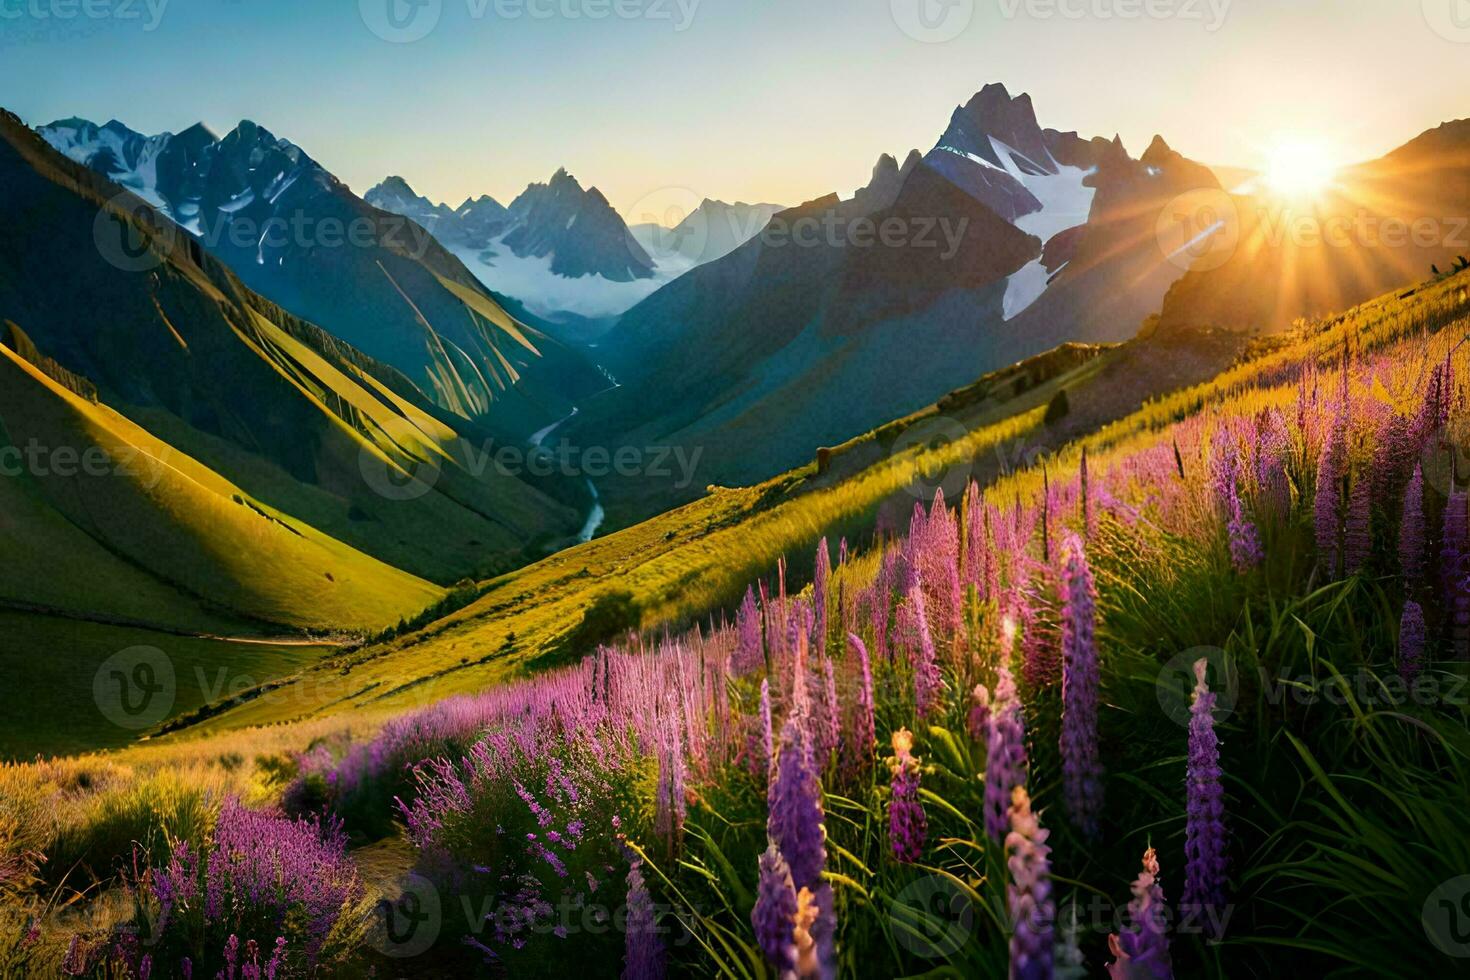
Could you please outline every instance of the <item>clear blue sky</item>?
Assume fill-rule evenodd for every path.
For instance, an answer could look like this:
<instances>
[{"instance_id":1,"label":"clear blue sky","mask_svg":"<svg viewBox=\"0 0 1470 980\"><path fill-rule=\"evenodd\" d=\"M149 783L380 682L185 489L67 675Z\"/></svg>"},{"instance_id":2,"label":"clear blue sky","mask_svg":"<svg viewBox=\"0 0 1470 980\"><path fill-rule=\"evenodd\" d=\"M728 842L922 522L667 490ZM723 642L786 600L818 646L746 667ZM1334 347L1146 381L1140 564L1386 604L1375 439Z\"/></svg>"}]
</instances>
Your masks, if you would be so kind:
<instances>
[{"instance_id":1,"label":"clear blue sky","mask_svg":"<svg viewBox=\"0 0 1470 980\"><path fill-rule=\"evenodd\" d=\"M879 153L931 147L955 105L992 80L1032 94L1043 124L1095 136L1119 133L1136 154L1157 131L1184 153L1210 163L1259 165L1272 143L1305 132L1347 162L1380 154L1445 119L1470 116L1470 19L1460 41L1450 12L1470 13L1468 0L1405 0L1059 0L1074 18L1039 0L697 0L687 26L677 0L416 0L440 5L434 30L412 43L388 43L368 29L385 0L0 0L0 102L34 125L67 115L120 120L141 131L178 130L199 119L222 132L245 116L296 142L360 192L388 173L399 173L435 200L488 192L503 201L563 165L624 209L664 187L684 187L702 196L787 203L862 185ZM937 44L918 40L902 29L918 3L928 4ZM137 19L55 16L83 2ZM1175 16L1125 19L1118 11L1156 2ZM1226 5L1224 22L1211 32L1211 3ZM664 16L618 17L614 5ZM148 4L164 4L154 30Z\"/></svg>"}]
</instances>

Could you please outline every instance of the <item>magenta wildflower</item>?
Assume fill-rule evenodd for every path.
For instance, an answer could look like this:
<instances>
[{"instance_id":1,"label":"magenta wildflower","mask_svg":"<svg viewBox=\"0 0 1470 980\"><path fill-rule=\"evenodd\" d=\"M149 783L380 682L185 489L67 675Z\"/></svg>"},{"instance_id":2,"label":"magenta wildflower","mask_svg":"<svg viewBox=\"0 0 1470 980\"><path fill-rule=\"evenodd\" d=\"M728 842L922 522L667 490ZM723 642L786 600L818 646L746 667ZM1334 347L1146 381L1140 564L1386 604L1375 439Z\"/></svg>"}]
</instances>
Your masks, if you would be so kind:
<instances>
[{"instance_id":1,"label":"magenta wildflower","mask_svg":"<svg viewBox=\"0 0 1470 980\"><path fill-rule=\"evenodd\" d=\"M1109 935L1109 948L1116 960L1108 967L1111 980L1172 980L1173 974L1167 934L1168 914L1162 889L1158 882L1160 868L1155 851L1151 846L1144 854L1142 871L1131 887L1133 897L1128 906L1129 926L1120 933Z\"/></svg>"},{"instance_id":2,"label":"magenta wildflower","mask_svg":"<svg viewBox=\"0 0 1470 980\"><path fill-rule=\"evenodd\" d=\"M912 755L913 735L906 729L901 729L892 736L895 759L892 767L891 798L889 810L890 842L895 859L902 863L916 863L921 856L927 833L927 820L919 795L921 773L920 760Z\"/></svg>"},{"instance_id":3,"label":"magenta wildflower","mask_svg":"<svg viewBox=\"0 0 1470 980\"><path fill-rule=\"evenodd\" d=\"M655 804L655 830L663 838L671 854L681 837L687 813L685 781L685 758L678 721L671 710L660 727L660 741L657 748L658 776Z\"/></svg>"},{"instance_id":4,"label":"magenta wildflower","mask_svg":"<svg viewBox=\"0 0 1470 980\"><path fill-rule=\"evenodd\" d=\"M909 593L909 609L917 636L913 651L912 665L914 680L916 709L921 718L926 718L941 706L941 693L943 686L927 615L922 584L916 575Z\"/></svg>"},{"instance_id":5,"label":"magenta wildflower","mask_svg":"<svg viewBox=\"0 0 1470 980\"><path fill-rule=\"evenodd\" d=\"M756 670L762 665L764 653L761 632L761 616L753 588L748 587L743 601L737 612L736 621L736 648L730 665L735 676L743 676Z\"/></svg>"},{"instance_id":6,"label":"magenta wildflower","mask_svg":"<svg viewBox=\"0 0 1470 980\"><path fill-rule=\"evenodd\" d=\"M769 780L772 770L772 766L774 755L774 748L771 697L768 679L763 678L761 683L760 704L761 742L764 753L764 765L762 771Z\"/></svg>"},{"instance_id":7,"label":"magenta wildflower","mask_svg":"<svg viewBox=\"0 0 1470 980\"><path fill-rule=\"evenodd\" d=\"M1412 589L1423 585L1425 578L1426 556L1426 542L1423 497L1424 493L1422 466L1416 465L1404 495L1398 547L1401 568L1407 585Z\"/></svg>"},{"instance_id":8,"label":"magenta wildflower","mask_svg":"<svg viewBox=\"0 0 1470 980\"><path fill-rule=\"evenodd\" d=\"M983 564L987 559L982 515L983 499L977 484L972 480L967 487L962 502L964 516L965 542L962 570L962 580L965 585L976 587L984 598L984 579Z\"/></svg>"},{"instance_id":9,"label":"magenta wildflower","mask_svg":"<svg viewBox=\"0 0 1470 980\"><path fill-rule=\"evenodd\" d=\"M1025 783L1027 762L1023 709L1009 668L1002 664L998 669L998 681L990 712L985 781L985 824L988 835L996 842L1003 841L1009 825L1009 810L1013 790Z\"/></svg>"},{"instance_id":10,"label":"magenta wildflower","mask_svg":"<svg viewBox=\"0 0 1470 980\"><path fill-rule=\"evenodd\" d=\"M1081 453L1081 457L1079 465L1079 492L1081 499L1081 512L1084 535L1090 540L1095 534L1094 513L1090 485L1087 448L1084 444Z\"/></svg>"},{"instance_id":11,"label":"magenta wildflower","mask_svg":"<svg viewBox=\"0 0 1470 980\"><path fill-rule=\"evenodd\" d=\"M821 877L826 861L824 814L821 789L811 755L810 739L804 717L794 713L785 723L776 762L776 777L769 790L768 836L786 861L798 894L798 973L804 976L813 971L824 978L835 977L835 939L836 923L833 890ZM805 899L805 908L815 916L803 928L801 910ZM814 971L803 969L802 962L810 960L815 963Z\"/></svg>"},{"instance_id":12,"label":"magenta wildflower","mask_svg":"<svg viewBox=\"0 0 1470 980\"><path fill-rule=\"evenodd\" d=\"M1226 904L1226 831L1224 821L1224 794L1221 782L1218 741L1214 727L1213 711L1216 697L1210 690L1206 678L1208 660L1200 659L1194 666L1196 681L1188 739L1185 883L1180 909L1214 938L1218 938L1220 915Z\"/></svg>"},{"instance_id":13,"label":"magenta wildflower","mask_svg":"<svg viewBox=\"0 0 1470 980\"><path fill-rule=\"evenodd\" d=\"M1236 485L1233 480L1228 486L1228 505L1230 514L1228 527L1230 551L1233 564L1237 571L1244 572L1259 565L1264 557L1259 533L1254 523L1244 516L1241 499Z\"/></svg>"},{"instance_id":14,"label":"magenta wildflower","mask_svg":"<svg viewBox=\"0 0 1470 980\"><path fill-rule=\"evenodd\" d=\"M1411 600L1405 603L1401 618L1399 638L1399 673L1405 684L1412 688L1423 669L1427 629L1423 610L1418 603Z\"/></svg>"},{"instance_id":15,"label":"magenta wildflower","mask_svg":"<svg viewBox=\"0 0 1470 980\"><path fill-rule=\"evenodd\" d=\"M1062 762L1064 795L1073 821L1086 839L1096 839L1103 800L1102 767L1099 760L1098 729L1099 678L1095 630L1095 588L1082 543L1072 535L1067 543L1065 592L1063 616L1063 700L1060 748Z\"/></svg>"},{"instance_id":16,"label":"magenta wildflower","mask_svg":"<svg viewBox=\"0 0 1470 980\"><path fill-rule=\"evenodd\" d=\"M1345 409L1340 411L1334 424L1327 444L1323 449L1318 462L1314 509L1314 527L1319 562L1330 578L1336 578L1339 564L1340 545L1342 484L1347 470L1346 415Z\"/></svg>"},{"instance_id":17,"label":"magenta wildflower","mask_svg":"<svg viewBox=\"0 0 1470 980\"><path fill-rule=\"evenodd\" d=\"M828 639L829 619L831 563L827 539L823 537L817 548L812 602L815 614L815 630L814 635L815 647L819 654L825 654Z\"/></svg>"},{"instance_id":18,"label":"magenta wildflower","mask_svg":"<svg viewBox=\"0 0 1470 980\"><path fill-rule=\"evenodd\" d=\"M856 758L861 762L866 760L870 755L876 740L876 735L872 671L867 648L855 633L849 633L848 638L858 662L859 674L855 723L852 729L852 741Z\"/></svg>"},{"instance_id":19,"label":"magenta wildflower","mask_svg":"<svg viewBox=\"0 0 1470 980\"><path fill-rule=\"evenodd\" d=\"M1011 878L1007 891L1008 904L1013 930L1010 943L1010 980L1051 980L1053 972L1055 910L1050 895L1049 847L1045 844L1049 834L1032 810L1029 795L1022 785L1014 788L1008 815L1010 828L1005 841Z\"/></svg>"},{"instance_id":20,"label":"magenta wildflower","mask_svg":"<svg viewBox=\"0 0 1470 980\"><path fill-rule=\"evenodd\" d=\"M641 862L635 859L630 866L627 878L628 883L625 946L625 967L621 980L661 980L665 975L662 944L658 936L654 905L641 871Z\"/></svg>"},{"instance_id":21,"label":"magenta wildflower","mask_svg":"<svg viewBox=\"0 0 1470 980\"><path fill-rule=\"evenodd\" d=\"M768 834L788 863L796 888L815 887L820 883L826 857L821 790L813 761L809 734L806 730L807 720L799 714L792 714L783 725L780 747L776 757L776 776L769 789Z\"/></svg>"},{"instance_id":22,"label":"magenta wildflower","mask_svg":"<svg viewBox=\"0 0 1470 980\"><path fill-rule=\"evenodd\" d=\"M1450 493L1445 510L1441 549L1441 574L1444 606L1448 616L1450 637L1454 654L1462 660L1470 653L1470 576L1466 576L1470 563L1470 518L1467 514L1467 494L1457 490Z\"/></svg>"},{"instance_id":23,"label":"magenta wildflower","mask_svg":"<svg viewBox=\"0 0 1470 980\"><path fill-rule=\"evenodd\" d=\"M818 766L824 767L840 744L842 734L841 711L837 690L835 671L833 661L824 651L822 657L823 687L822 724L819 743Z\"/></svg>"},{"instance_id":24,"label":"magenta wildflower","mask_svg":"<svg viewBox=\"0 0 1470 980\"><path fill-rule=\"evenodd\" d=\"M784 977L795 968L797 951L794 936L794 920L797 909L797 894L788 865L775 845L771 844L759 859L759 877L756 900L752 913L752 923L758 945L769 963L774 966L778 977Z\"/></svg>"},{"instance_id":25,"label":"magenta wildflower","mask_svg":"<svg viewBox=\"0 0 1470 980\"><path fill-rule=\"evenodd\" d=\"M1368 563L1371 547L1371 487L1367 480L1360 477L1354 481L1350 492L1344 532L1343 547L1344 571L1348 576L1363 571Z\"/></svg>"}]
</instances>

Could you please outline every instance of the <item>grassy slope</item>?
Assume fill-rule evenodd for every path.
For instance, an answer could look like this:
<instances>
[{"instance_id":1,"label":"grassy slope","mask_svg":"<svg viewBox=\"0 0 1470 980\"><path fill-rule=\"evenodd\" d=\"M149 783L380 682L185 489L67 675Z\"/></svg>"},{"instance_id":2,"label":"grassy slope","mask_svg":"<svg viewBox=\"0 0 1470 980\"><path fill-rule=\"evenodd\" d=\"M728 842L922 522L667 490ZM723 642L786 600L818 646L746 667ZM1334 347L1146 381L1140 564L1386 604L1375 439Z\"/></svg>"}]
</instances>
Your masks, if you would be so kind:
<instances>
[{"instance_id":1,"label":"grassy slope","mask_svg":"<svg viewBox=\"0 0 1470 980\"><path fill-rule=\"evenodd\" d=\"M596 596L611 589L631 592L643 610L645 627L685 623L734 604L750 581L769 572L782 556L809 555L819 537L869 532L880 511L903 522L914 503L942 483L953 496L973 477L986 484L1035 453L1057 447L1076 431L1087 431L1130 412L1155 393L1206 379L1222 369L1240 349L1239 338L1192 337L1106 348L1066 348L990 375L928 410L886 426L834 450L830 468L820 474L815 463L753 488L716 489L703 499L639 525L564 552L488 583L480 600L416 633L337 657L300 676L287 688L290 696L250 702L208 720L192 732L213 732L358 709L401 710L453 694L477 690L547 662L543 655L560 647ZM1074 406L1067 418L1049 427L1042 421L1048 404L1064 388ZM932 432L966 435L937 446L929 439ZM1140 364L1164 359L1172 368L1143 372ZM1014 381L1023 374L1030 379L1019 395Z\"/></svg>"},{"instance_id":2,"label":"grassy slope","mask_svg":"<svg viewBox=\"0 0 1470 980\"><path fill-rule=\"evenodd\" d=\"M69 447L82 454L98 446L114 461L131 461L102 476L32 475L38 490L59 513L120 559L151 570L162 580L245 618L309 629L381 626L434 601L441 592L430 584L373 559L253 501L236 486L109 409L74 396L7 349L0 346L0 414L14 439L19 431L49 447ZM101 605L124 603L128 581L89 580L95 589L112 597Z\"/></svg>"},{"instance_id":3,"label":"grassy slope","mask_svg":"<svg viewBox=\"0 0 1470 980\"><path fill-rule=\"evenodd\" d=\"M98 399L156 438L211 470L262 505L414 577L445 585L517 567L577 531L582 509L551 499L547 480L534 485L480 465L490 432L437 408L402 375L248 291L227 269L146 211L125 214L107 200L120 189L62 158L13 121L0 115L0 209L11 215L16 234L0 240L0 317L15 322L40 352L97 387ZM103 209L153 248L158 265L140 274L105 262L94 236ZM407 501L380 494L362 471L368 461L389 472L414 468L428 457L440 462L433 490ZM328 624L340 628L387 623L423 607L423 590L416 586L381 611ZM34 436L18 416L5 418L10 437L22 445ZM304 591L296 618L312 616L316 593ZM497 310L482 296L474 304L483 320ZM506 335L522 351L530 342L517 331ZM461 320L473 315L465 300L454 299ZM49 576L45 564L29 565L34 575ZM57 268L72 272L64 284L55 277ZM580 483L565 499L580 500Z\"/></svg>"},{"instance_id":4,"label":"grassy slope","mask_svg":"<svg viewBox=\"0 0 1470 980\"><path fill-rule=\"evenodd\" d=\"M173 668L170 716L189 711L225 693L256 685L269 678L301 669L329 651L329 646L287 642L249 642L171 635L145 629L110 625L0 610L0 673L5 689L26 691L26 697L8 699L6 710L0 717L0 760L29 758L38 753L68 753L125 746L138 738L137 730L115 724L103 714L94 696L94 679L105 660L122 651L142 646L162 652Z\"/></svg>"}]
</instances>

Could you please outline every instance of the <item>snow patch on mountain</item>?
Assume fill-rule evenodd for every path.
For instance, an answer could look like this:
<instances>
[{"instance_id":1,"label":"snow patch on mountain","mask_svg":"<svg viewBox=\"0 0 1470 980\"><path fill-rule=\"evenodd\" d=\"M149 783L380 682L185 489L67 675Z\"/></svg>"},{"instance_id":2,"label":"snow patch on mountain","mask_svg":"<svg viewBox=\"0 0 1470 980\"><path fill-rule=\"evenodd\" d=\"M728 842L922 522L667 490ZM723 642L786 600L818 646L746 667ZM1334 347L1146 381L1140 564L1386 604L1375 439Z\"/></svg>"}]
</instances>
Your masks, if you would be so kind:
<instances>
[{"instance_id":1,"label":"snow patch on mountain","mask_svg":"<svg viewBox=\"0 0 1470 980\"><path fill-rule=\"evenodd\" d=\"M673 260L656 262L652 277L619 282L595 274L572 277L560 275L552 271L554 256L519 256L503 243L503 236L498 236L483 249L463 244L448 244L448 248L489 290L518 300L533 314L553 319L561 312L592 319L618 316L688 270L690 265L675 256Z\"/></svg>"},{"instance_id":2,"label":"snow patch on mountain","mask_svg":"<svg viewBox=\"0 0 1470 980\"><path fill-rule=\"evenodd\" d=\"M1014 220L1016 227L1041 239L1043 245L1058 233L1087 222L1096 189L1084 185L1084 181L1093 171L1059 164L1050 156L1043 162L1029 160L1004 143L991 137L992 149L1008 174L1023 185L1042 205L1041 209ZM1008 278L1003 304L1003 319L1010 320L1030 306L1043 294L1052 276L1047 271L1042 256L1038 257Z\"/></svg>"}]
</instances>

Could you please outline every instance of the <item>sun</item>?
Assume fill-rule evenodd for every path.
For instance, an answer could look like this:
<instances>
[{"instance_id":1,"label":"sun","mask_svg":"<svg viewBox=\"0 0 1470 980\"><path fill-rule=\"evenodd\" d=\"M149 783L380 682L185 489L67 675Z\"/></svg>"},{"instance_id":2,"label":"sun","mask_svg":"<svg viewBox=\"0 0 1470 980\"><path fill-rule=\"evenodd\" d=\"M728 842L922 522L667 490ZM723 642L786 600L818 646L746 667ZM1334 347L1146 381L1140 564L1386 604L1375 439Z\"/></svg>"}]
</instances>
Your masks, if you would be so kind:
<instances>
[{"instance_id":1,"label":"sun","mask_svg":"<svg viewBox=\"0 0 1470 980\"><path fill-rule=\"evenodd\" d=\"M1265 176L1267 186L1278 196L1295 199L1315 197L1330 188L1338 170L1330 152L1320 144L1303 141L1293 141L1280 144L1270 151Z\"/></svg>"}]
</instances>

